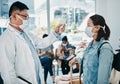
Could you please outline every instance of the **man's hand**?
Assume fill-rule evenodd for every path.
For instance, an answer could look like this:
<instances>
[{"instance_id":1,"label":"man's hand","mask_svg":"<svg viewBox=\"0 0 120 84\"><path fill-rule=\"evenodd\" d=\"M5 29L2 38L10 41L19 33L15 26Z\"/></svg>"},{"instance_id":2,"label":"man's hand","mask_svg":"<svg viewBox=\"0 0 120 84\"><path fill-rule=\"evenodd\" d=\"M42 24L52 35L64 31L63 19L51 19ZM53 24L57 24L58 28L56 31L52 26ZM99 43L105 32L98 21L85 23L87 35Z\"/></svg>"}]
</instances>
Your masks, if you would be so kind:
<instances>
[{"instance_id":1,"label":"man's hand","mask_svg":"<svg viewBox=\"0 0 120 84\"><path fill-rule=\"evenodd\" d=\"M68 49L64 46L62 46L61 49L63 51L67 50Z\"/></svg>"},{"instance_id":2,"label":"man's hand","mask_svg":"<svg viewBox=\"0 0 120 84\"><path fill-rule=\"evenodd\" d=\"M64 32L65 28L65 24L61 24L59 25L55 28L55 32L58 34L60 34Z\"/></svg>"}]
</instances>

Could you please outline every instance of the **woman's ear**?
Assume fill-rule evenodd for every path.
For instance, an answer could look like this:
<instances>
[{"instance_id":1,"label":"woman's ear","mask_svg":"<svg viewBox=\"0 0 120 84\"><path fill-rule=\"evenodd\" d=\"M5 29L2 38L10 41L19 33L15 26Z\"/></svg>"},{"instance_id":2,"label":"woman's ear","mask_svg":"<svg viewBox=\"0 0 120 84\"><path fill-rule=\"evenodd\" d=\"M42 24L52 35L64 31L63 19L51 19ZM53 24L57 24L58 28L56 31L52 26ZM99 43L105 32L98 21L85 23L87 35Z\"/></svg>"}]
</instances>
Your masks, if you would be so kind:
<instances>
[{"instance_id":1,"label":"woman's ear","mask_svg":"<svg viewBox=\"0 0 120 84\"><path fill-rule=\"evenodd\" d=\"M96 28L97 31L99 31L100 27L100 25L97 25Z\"/></svg>"}]
</instances>

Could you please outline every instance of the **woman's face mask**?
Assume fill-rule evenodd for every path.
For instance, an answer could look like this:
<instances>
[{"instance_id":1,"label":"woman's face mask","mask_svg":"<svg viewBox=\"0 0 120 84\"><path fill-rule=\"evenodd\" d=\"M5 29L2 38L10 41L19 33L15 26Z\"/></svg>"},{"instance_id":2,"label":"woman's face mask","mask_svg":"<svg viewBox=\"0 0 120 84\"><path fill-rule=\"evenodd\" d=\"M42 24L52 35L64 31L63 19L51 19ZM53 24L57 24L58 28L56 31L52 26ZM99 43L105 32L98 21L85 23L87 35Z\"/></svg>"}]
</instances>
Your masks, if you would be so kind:
<instances>
[{"instance_id":1,"label":"woman's face mask","mask_svg":"<svg viewBox=\"0 0 120 84\"><path fill-rule=\"evenodd\" d=\"M87 26L85 30L85 34L86 33L88 37L92 38L94 34L92 31L92 27Z\"/></svg>"}]
</instances>

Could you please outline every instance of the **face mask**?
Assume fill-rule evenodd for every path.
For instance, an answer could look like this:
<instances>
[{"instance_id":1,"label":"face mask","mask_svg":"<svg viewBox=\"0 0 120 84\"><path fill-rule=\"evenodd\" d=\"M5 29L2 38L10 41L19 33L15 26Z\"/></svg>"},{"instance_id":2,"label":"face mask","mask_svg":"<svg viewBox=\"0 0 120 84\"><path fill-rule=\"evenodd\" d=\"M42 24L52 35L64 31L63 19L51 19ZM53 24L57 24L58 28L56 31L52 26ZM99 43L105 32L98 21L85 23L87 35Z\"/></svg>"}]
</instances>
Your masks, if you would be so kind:
<instances>
[{"instance_id":1,"label":"face mask","mask_svg":"<svg viewBox=\"0 0 120 84\"><path fill-rule=\"evenodd\" d=\"M23 24L19 26L22 30L23 30L29 27L29 21L27 20L22 19L18 14L17 17L23 21Z\"/></svg>"},{"instance_id":2,"label":"face mask","mask_svg":"<svg viewBox=\"0 0 120 84\"><path fill-rule=\"evenodd\" d=\"M65 47L67 44L62 44L64 43L60 44Z\"/></svg>"},{"instance_id":3,"label":"face mask","mask_svg":"<svg viewBox=\"0 0 120 84\"><path fill-rule=\"evenodd\" d=\"M94 34L92 31L92 27L86 27L85 32L86 33L88 37L92 38Z\"/></svg>"}]
</instances>

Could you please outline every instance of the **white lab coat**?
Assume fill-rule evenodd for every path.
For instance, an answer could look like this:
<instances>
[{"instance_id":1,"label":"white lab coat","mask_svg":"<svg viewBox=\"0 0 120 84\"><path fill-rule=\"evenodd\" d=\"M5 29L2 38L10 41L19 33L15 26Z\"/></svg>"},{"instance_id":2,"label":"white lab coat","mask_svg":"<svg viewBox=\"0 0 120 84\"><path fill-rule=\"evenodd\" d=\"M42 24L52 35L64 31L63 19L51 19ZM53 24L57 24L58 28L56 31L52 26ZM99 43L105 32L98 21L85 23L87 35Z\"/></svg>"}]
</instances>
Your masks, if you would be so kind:
<instances>
[{"instance_id":1,"label":"white lab coat","mask_svg":"<svg viewBox=\"0 0 120 84\"><path fill-rule=\"evenodd\" d=\"M9 25L8 27L2 35L1 37L0 35L0 69L1 75L4 81L4 84L29 84L27 83L22 80L18 78L17 77L17 76L21 76L22 77L33 84L37 84L36 74L35 70L35 66L34 59L33 59L31 51L28 45L18 32L13 28ZM40 40L41 39L35 39L35 36L34 38L34 42L38 49L39 48L44 48L50 45L55 41L57 40L57 39L54 34L51 33L49 36L44 39ZM44 84L43 70L40 64L40 72L39 74L41 78L41 84Z\"/></svg>"}]
</instances>

